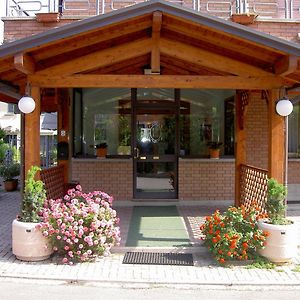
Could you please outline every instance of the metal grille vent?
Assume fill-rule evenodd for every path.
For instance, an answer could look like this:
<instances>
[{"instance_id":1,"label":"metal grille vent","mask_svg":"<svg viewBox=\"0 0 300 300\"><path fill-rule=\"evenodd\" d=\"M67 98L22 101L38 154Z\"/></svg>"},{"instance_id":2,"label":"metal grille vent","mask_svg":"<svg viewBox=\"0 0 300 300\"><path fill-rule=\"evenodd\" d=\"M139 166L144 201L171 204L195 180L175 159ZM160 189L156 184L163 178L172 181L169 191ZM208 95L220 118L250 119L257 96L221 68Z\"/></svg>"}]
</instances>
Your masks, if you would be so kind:
<instances>
[{"instance_id":1,"label":"metal grille vent","mask_svg":"<svg viewBox=\"0 0 300 300\"><path fill-rule=\"evenodd\" d=\"M193 258L192 254L167 253L163 253L143 252L127 252L124 257L123 262L123 264L141 264L164 265L175 265L188 266L192 266L194 265Z\"/></svg>"}]
</instances>

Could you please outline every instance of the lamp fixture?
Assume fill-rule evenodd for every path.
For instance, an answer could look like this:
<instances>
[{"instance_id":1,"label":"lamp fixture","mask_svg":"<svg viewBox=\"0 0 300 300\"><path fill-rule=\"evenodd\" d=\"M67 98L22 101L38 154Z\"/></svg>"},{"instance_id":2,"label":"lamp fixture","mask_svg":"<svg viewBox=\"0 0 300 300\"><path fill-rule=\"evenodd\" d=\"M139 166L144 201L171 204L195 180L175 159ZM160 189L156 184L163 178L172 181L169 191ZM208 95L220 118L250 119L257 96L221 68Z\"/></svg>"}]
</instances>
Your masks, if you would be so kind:
<instances>
[{"instance_id":1,"label":"lamp fixture","mask_svg":"<svg viewBox=\"0 0 300 300\"><path fill-rule=\"evenodd\" d=\"M276 112L281 116L286 117L291 114L293 110L293 106L292 102L288 99L286 98L282 98L284 99L280 99L276 104Z\"/></svg>"},{"instance_id":2,"label":"lamp fixture","mask_svg":"<svg viewBox=\"0 0 300 300\"><path fill-rule=\"evenodd\" d=\"M26 87L25 96L24 96L19 100L18 105L19 110L23 113L28 114L34 111L36 105L34 100L30 95L30 85L27 83Z\"/></svg>"},{"instance_id":3,"label":"lamp fixture","mask_svg":"<svg viewBox=\"0 0 300 300\"><path fill-rule=\"evenodd\" d=\"M19 100L18 105L18 107L20 111L26 114L33 112L35 108L35 102L33 98L29 96L24 96Z\"/></svg>"}]
</instances>

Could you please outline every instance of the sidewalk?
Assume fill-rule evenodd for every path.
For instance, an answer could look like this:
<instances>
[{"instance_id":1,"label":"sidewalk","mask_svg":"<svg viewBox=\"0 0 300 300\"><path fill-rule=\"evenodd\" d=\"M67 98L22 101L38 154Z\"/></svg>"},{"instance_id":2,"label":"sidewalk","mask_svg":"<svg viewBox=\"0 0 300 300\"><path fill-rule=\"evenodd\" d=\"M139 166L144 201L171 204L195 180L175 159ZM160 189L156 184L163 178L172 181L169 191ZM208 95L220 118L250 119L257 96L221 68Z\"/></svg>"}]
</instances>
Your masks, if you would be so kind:
<instances>
[{"instance_id":1,"label":"sidewalk","mask_svg":"<svg viewBox=\"0 0 300 300\"><path fill-rule=\"evenodd\" d=\"M293 264L279 267L274 270L247 269L242 265L225 268L216 264L207 251L198 240L200 232L196 230L203 217L215 208L201 207L199 211L197 207L180 207L179 210L184 218L185 222L189 221L187 226L192 241L195 245L192 250L195 263L194 267L180 266L142 265L122 265L125 248L121 247L116 247L113 254L109 257L101 258L92 263L80 263L73 266L58 264L55 257L46 261L33 263L18 261L11 252L11 223L19 211L20 198L19 193L10 193L0 192L0 278L32 279L57 281L71 283L80 283L116 285L128 286L179 285L193 287L201 285L224 286L260 286L269 287L282 285L300 288L300 272L293 272L295 265L300 265L300 252ZM126 227L129 223L130 208L116 207L122 221L121 230L125 239ZM289 215L300 226L300 205L290 205ZM299 241L300 229L297 237Z\"/></svg>"}]
</instances>

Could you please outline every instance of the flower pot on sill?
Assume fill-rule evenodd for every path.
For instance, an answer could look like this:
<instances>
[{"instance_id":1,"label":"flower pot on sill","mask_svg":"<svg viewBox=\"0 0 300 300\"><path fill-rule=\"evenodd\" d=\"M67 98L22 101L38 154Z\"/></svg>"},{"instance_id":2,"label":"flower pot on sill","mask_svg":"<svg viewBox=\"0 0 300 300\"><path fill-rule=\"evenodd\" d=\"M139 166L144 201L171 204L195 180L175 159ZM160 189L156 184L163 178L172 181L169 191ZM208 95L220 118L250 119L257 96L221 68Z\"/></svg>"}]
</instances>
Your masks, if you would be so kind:
<instances>
[{"instance_id":1,"label":"flower pot on sill","mask_svg":"<svg viewBox=\"0 0 300 300\"><path fill-rule=\"evenodd\" d=\"M220 149L211 149L210 147L209 152L211 160L212 159L219 159L220 155Z\"/></svg>"},{"instance_id":2,"label":"flower pot on sill","mask_svg":"<svg viewBox=\"0 0 300 300\"><path fill-rule=\"evenodd\" d=\"M257 15L253 14L232 14L231 19L233 22L238 23L243 25L247 25L252 24L254 23L256 18L257 18Z\"/></svg>"},{"instance_id":3,"label":"flower pot on sill","mask_svg":"<svg viewBox=\"0 0 300 300\"><path fill-rule=\"evenodd\" d=\"M18 180L17 179L14 179L10 180L4 181L4 187L7 192L15 191L17 188L18 184Z\"/></svg>"},{"instance_id":4,"label":"flower pot on sill","mask_svg":"<svg viewBox=\"0 0 300 300\"><path fill-rule=\"evenodd\" d=\"M53 12L49 13L36 13L36 18L37 22L44 23L46 23L59 22L60 18L60 17L59 13Z\"/></svg>"},{"instance_id":5,"label":"flower pot on sill","mask_svg":"<svg viewBox=\"0 0 300 300\"><path fill-rule=\"evenodd\" d=\"M106 157L107 153L107 148L97 148L96 151L97 157L104 158Z\"/></svg>"}]
</instances>

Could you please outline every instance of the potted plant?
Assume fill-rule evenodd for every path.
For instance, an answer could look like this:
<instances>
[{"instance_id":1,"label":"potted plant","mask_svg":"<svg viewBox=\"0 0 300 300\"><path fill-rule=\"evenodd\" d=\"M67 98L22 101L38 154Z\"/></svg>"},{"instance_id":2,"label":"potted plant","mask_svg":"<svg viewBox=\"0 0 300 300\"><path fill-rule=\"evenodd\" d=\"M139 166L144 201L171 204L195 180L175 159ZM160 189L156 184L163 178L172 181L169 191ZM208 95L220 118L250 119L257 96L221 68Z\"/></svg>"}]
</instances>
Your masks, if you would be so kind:
<instances>
[{"instance_id":1,"label":"potted plant","mask_svg":"<svg viewBox=\"0 0 300 300\"><path fill-rule=\"evenodd\" d=\"M107 144L105 143L101 143L96 145L96 149L97 157L103 158L106 157L107 153Z\"/></svg>"},{"instance_id":2,"label":"potted plant","mask_svg":"<svg viewBox=\"0 0 300 300\"><path fill-rule=\"evenodd\" d=\"M253 13L238 13L236 14L232 14L231 16L231 20L236 23L243 24L241 25L246 25L253 24L255 21L258 15L257 15Z\"/></svg>"},{"instance_id":3,"label":"potted plant","mask_svg":"<svg viewBox=\"0 0 300 300\"><path fill-rule=\"evenodd\" d=\"M268 237L267 236L266 244L264 249L259 250L260 255L261 255L276 263L280 263L289 262L297 253L297 228L295 223L285 217L286 211L286 206L287 188L282 184L278 183L275 179L272 178L268 180L268 186L267 201L265 207L268 217L269 218L259 220L259 228L270 233Z\"/></svg>"},{"instance_id":4,"label":"potted plant","mask_svg":"<svg viewBox=\"0 0 300 300\"><path fill-rule=\"evenodd\" d=\"M16 190L18 185L18 179L14 177L16 177L20 175L20 165L19 163L15 163L7 164L5 163L0 166L0 175L3 179L4 185L5 190L9 192L12 191Z\"/></svg>"},{"instance_id":5,"label":"potted plant","mask_svg":"<svg viewBox=\"0 0 300 300\"><path fill-rule=\"evenodd\" d=\"M229 207L223 214L217 209L211 216L207 216L204 223L200 228L204 237L201 238L205 241L205 244L214 257L221 265L228 261L253 259L255 257L257 249L264 247L264 244L267 234L258 228L257 218L259 217L259 211L253 206L247 209L243 206L238 207Z\"/></svg>"},{"instance_id":6,"label":"potted plant","mask_svg":"<svg viewBox=\"0 0 300 300\"><path fill-rule=\"evenodd\" d=\"M35 180L36 173L41 169L36 166L32 166L28 172L25 184L22 202L21 205L21 213L19 217L12 222L12 251L18 259L28 261L37 261L49 258L53 251L48 240L43 235L39 227L39 223L41 220L41 212L46 199L46 192L44 188L44 183L40 180Z\"/></svg>"},{"instance_id":7,"label":"potted plant","mask_svg":"<svg viewBox=\"0 0 300 300\"><path fill-rule=\"evenodd\" d=\"M223 143L218 141L211 141L207 143L209 150L210 158L213 159L219 159L220 155L220 149Z\"/></svg>"},{"instance_id":8,"label":"potted plant","mask_svg":"<svg viewBox=\"0 0 300 300\"><path fill-rule=\"evenodd\" d=\"M118 226L119 219L116 212L112 207L113 198L104 192L99 191L95 191L88 193L83 193L80 185L76 185L75 189L69 189L63 199L48 200L43 211L44 219L40 226L45 237L50 240L54 250L62 257L62 262L70 264L78 262L92 261L99 256L106 256L110 254L110 250L114 245L118 245L120 241L120 230Z\"/></svg>"},{"instance_id":9,"label":"potted plant","mask_svg":"<svg viewBox=\"0 0 300 300\"><path fill-rule=\"evenodd\" d=\"M36 13L36 18L37 22L42 23L48 23L59 22L60 18L60 14L57 12L49 12L45 13Z\"/></svg>"}]
</instances>

